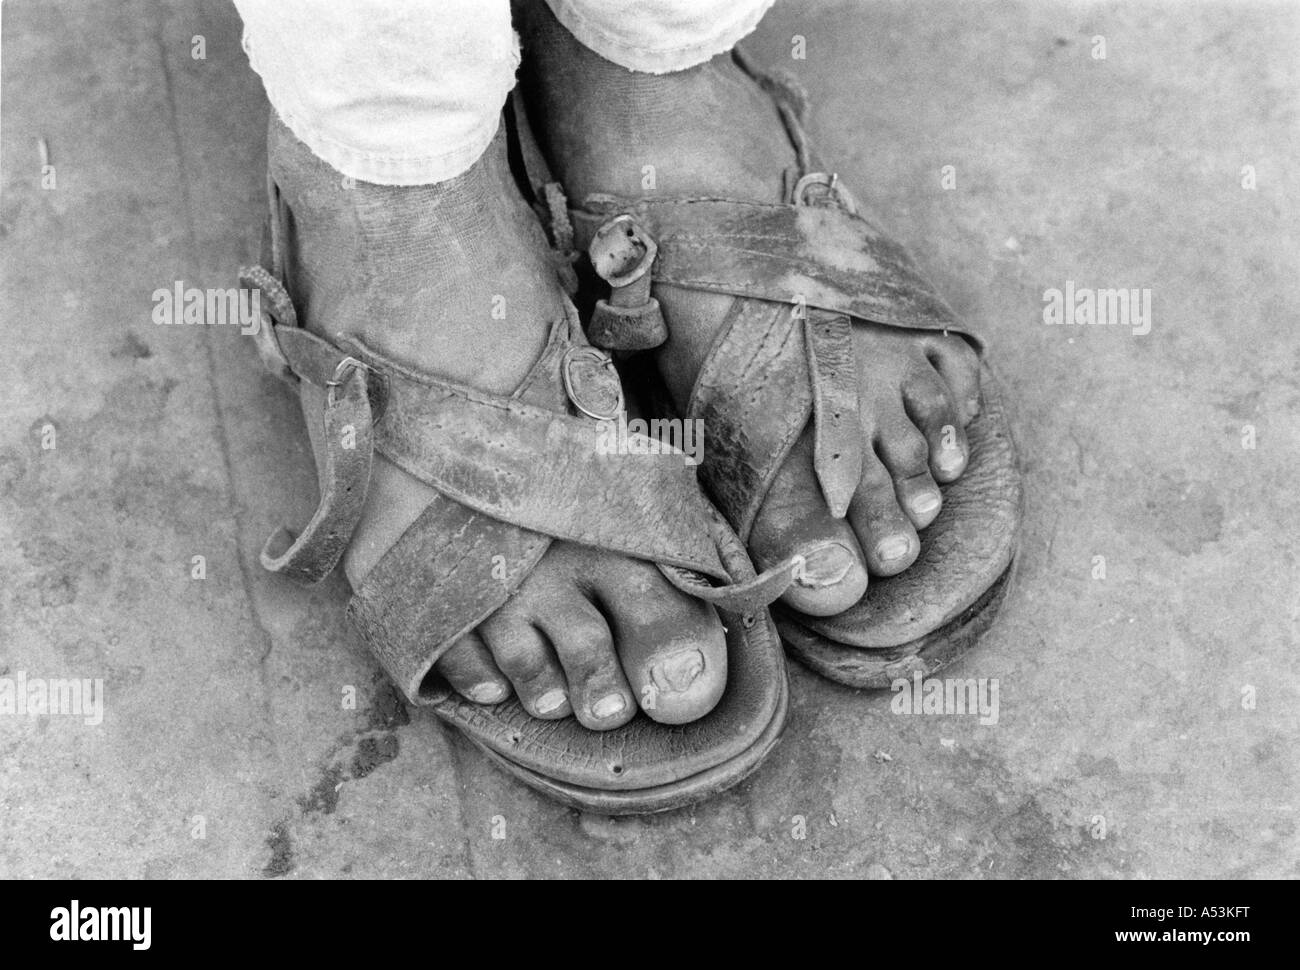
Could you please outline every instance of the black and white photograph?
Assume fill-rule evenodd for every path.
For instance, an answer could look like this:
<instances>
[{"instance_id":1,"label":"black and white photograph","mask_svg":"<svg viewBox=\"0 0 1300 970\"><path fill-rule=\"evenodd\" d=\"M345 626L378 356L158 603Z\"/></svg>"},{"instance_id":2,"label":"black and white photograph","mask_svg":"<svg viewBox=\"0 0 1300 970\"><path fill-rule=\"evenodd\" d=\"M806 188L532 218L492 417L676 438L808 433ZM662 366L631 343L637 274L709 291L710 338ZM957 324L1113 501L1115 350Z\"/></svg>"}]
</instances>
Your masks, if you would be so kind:
<instances>
[{"instance_id":1,"label":"black and white photograph","mask_svg":"<svg viewBox=\"0 0 1300 970\"><path fill-rule=\"evenodd\" d=\"M1088 925L1115 948L1155 941L1238 948L1252 937L1232 885L1300 878L1296 775L1300 760L1300 1L1275 0L4 0L0 24L0 881L128 883L501 880L1218 882L1218 890L1127 895ZM147 951L167 920L102 893L60 889L23 935Z\"/></svg>"}]
</instances>

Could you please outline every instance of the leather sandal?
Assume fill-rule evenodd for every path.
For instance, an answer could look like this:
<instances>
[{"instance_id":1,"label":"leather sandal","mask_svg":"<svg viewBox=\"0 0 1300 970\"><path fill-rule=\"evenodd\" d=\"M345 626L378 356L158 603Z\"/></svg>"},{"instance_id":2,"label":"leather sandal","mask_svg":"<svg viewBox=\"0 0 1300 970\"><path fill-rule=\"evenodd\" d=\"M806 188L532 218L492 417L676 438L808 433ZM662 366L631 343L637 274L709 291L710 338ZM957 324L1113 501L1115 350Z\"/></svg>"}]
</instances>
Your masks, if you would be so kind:
<instances>
[{"instance_id":1,"label":"leather sandal","mask_svg":"<svg viewBox=\"0 0 1300 970\"><path fill-rule=\"evenodd\" d=\"M439 493L354 591L346 613L380 664L408 700L460 730L498 765L529 786L570 806L610 814L645 814L690 804L736 784L756 768L776 743L787 716L787 685L779 638L766 607L788 586L797 564L788 563L757 576L740 541L704 497L682 453L601 454L596 441L602 422L616 419L623 406L622 386L608 356L588 343L572 303L553 326L543 354L512 395L486 394L403 366L349 336L328 340L302 327L286 286L283 205L275 182L269 178L270 211L260 265L241 270L241 284L260 292L263 324L256 338L259 356L272 372L304 393L308 385L326 391L319 436L319 506L304 529L276 531L260 554L265 569L303 583L318 583L338 565L365 506L373 456L377 452ZM537 564L554 538L615 551L655 563L675 586L716 606L725 627L729 669L725 693L713 711L690 724L662 725L639 713L629 724L606 732L590 731L572 718L547 722L531 717L514 697L495 706L470 703L451 690L432 668L443 652L505 604Z\"/></svg>"},{"instance_id":2,"label":"leather sandal","mask_svg":"<svg viewBox=\"0 0 1300 970\"><path fill-rule=\"evenodd\" d=\"M966 472L957 482L943 486L943 512L922 534L918 561L899 576L874 578L861 601L836 617L811 617L778 603L772 607L782 639L793 655L827 678L857 688L886 688L896 679L930 675L967 650L988 627L1008 592L1021 520L1021 478L1002 390L987 361L982 340L962 325L905 251L864 216L843 183L818 165L802 123L807 99L792 79L762 74L736 49L736 63L774 98L797 155L797 164L785 172L786 204L770 204L705 197L632 199L593 193L567 213L574 246L586 249L587 268L607 284L607 297L596 301L587 329L590 342L622 357L659 346L668 338L668 324L652 292L654 283L737 297L694 386L686 417L703 419L708 437L700 475L713 501L745 542L771 482L810 420L814 431L816 475L832 515L844 517L860 476L863 448L851 329L859 320L905 329L962 334L981 354L982 410L966 430L971 453ZM547 178L544 159L533 144L528 162L534 182ZM660 385L657 407L672 409Z\"/></svg>"}]
</instances>

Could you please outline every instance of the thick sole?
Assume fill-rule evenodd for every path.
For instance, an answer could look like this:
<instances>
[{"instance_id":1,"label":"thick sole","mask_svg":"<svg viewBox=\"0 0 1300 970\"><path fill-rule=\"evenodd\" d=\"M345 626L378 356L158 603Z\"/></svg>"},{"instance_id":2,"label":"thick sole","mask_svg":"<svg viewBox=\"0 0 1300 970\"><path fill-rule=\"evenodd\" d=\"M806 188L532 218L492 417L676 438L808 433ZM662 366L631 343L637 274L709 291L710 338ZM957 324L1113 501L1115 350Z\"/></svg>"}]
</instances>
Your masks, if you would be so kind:
<instances>
[{"instance_id":1,"label":"thick sole","mask_svg":"<svg viewBox=\"0 0 1300 970\"><path fill-rule=\"evenodd\" d=\"M627 725L608 732L589 731L572 718L547 722L530 717L515 700L492 706L474 705L444 686L426 695L430 709L442 720L460 730L500 768L529 787L569 807L612 816L654 814L694 804L733 787L757 769L776 744L785 725L788 708L788 686L779 636L771 618L764 610L746 627L739 617L726 616L729 665L727 689L717 707L703 718L685 725L661 725L640 713Z\"/></svg>"},{"instance_id":2,"label":"thick sole","mask_svg":"<svg viewBox=\"0 0 1300 970\"><path fill-rule=\"evenodd\" d=\"M929 677L950 664L967 652L992 625L1011 587L1016 563L1014 559L1005 571L977 601L948 623L930 633L897 647L878 649L867 649L834 643L802 626L792 611L778 611L778 628L789 653L811 670L839 684L860 689L887 689L899 678L910 680L917 673Z\"/></svg>"},{"instance_id":3,"label":"thick sole","mask_svg":"<svg viewBox=\"0 0 1300 970\"><path fill-rule=\"evenodd\" d=\"M808 667L836 682L856 688L887 688L897 677L911 677L917 670L929 676L971 648L993 621L1010 588L1023 513L1023 487L1010 416L997 379L985 363L982 372L983 410L967 429L972 454L965 475L944 489L944 507L938 519L921 533L922 551L916 563L899 576L873 580L861 602L838 616L826 618L809 617L779 605L773 609L781 635L791 653Z\"/></svg>"}]
</instances>

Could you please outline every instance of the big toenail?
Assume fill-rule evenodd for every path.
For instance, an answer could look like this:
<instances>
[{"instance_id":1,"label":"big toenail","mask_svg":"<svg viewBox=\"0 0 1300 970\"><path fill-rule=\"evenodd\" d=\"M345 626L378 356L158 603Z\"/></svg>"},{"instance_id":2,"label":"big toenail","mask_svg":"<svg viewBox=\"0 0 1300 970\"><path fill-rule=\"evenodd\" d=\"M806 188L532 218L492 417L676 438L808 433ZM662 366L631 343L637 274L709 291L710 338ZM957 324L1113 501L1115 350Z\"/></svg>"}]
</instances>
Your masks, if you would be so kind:
<instances>
[{"instance_id":1,"label":"big toenail","mask_svg":"<svg viewBox=\"0 0 1300 970\"><path fill-rule=\"evenodd\" d=\"M535 708L539 713L544 714L549 713L558 709L565 703L567 696L564 691L557 688L546 692L538 698L535 704Z\"/></svg>"},{"instance_id":2,"label":"big toenail","mask_svg":"<svg viewBox=\"0 0 1300 970\"><path fill-rule=\"evenodd\" d=\"M820 588L835 585L842 581L856 563L856 559L847 547L839 543L831 542L818 547L806 555L801 566L797 571L795 577L797 583L803 587Z\"/></svg>"},{"instance_id":3,"label":"big toenail","mask_svg":"<svg viewBox=\"0 0 1300 970\"><path fill-rule=\"evenodd\" d=\"M877 547L878 558L883 562L887 562L903 558L907 555L911 547L909 538L902 536L894 536L880 542Z\"/></svg>"},{"instance_id":4,"label":"big toenail","mask_svg":"<svg viewBox=\"0 0 1300 970\"><path fill-rule=\"evenodd\" d=\"M705 667L704 655L698 650L689 648L664 659L652 667L651 676L656 687L662 691L680 692L686 690L698 677Z\"/></svg>"},{"instance_id":5,"label":"big toenail","mask_svg":"<svg viewBox=\"0 0 1300 970\"><path fill-rule=\"evenodd\" d=\"M595 717L602 719L612 717L625 709L627 700L620 694L610 694L596 702L592 707L592 712Z\"/></svg>"},{"instance_id":6,"label":"big toenail","mask_svg":"<svg viewBox=\"0 0 1300 970\"><path fill-rule=\"evenodd\" d=\"M945 449L938 462L939 470L949 473L958 471L964 463L964 457L960 451L948 449Z\"/></svg>"},{"instance_id":7,"label":"big toenail","mask_svg":"<svg viewBox=\"0 0 1300 970\"><path fill-rule=\"evenodd\" d=\"M913 499L911 504L912 508L917 514L924 515L938 509L941 503L941 497L938 493L932 492L928 492L920 495Z\"/></svg>"},{"instance_id":8,"label":"big toenail","mask_svg":"<svg viewBox=\"0 0 1300 970\"><path fill-rule=\"evenodd\" d=\"M466 692L469 699L477 703L495 703L504 699L508 692L504 686L498 683L486 682L470 687Z\"/></svg>"}]
</instances>

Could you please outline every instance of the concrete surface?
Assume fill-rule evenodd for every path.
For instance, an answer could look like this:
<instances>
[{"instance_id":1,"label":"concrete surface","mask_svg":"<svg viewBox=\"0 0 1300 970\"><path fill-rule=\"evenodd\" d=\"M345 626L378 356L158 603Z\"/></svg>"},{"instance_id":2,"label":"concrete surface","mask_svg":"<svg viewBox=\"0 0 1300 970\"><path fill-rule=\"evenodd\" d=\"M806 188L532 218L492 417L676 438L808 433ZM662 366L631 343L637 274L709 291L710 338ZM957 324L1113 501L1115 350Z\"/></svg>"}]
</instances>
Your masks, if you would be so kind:
<instances>
[{"instance_id":1,"label":"concrete surface","mask_svg":"<svg viewBox=\"0 0 1300 970\"><path fill-rule=\"evenodd\" d=\"M540 799L488 766L467 743L398 703L343 622L344 584L304 592L260 572L255 553L274 524L305 520L314 486L295 410L235 328L156 327L149 319L157 287L232 285L234 269L254 255L262 201L263 96L240 51L237 16L226 2L94 3L10 0L3 9L3 196L0 200L0 676L103 678L107 710L98 727L69 716L0 716L0 876L255 877L392 876L1296 877L1298 431L1297 107L1300 7L1250 4L780 3L753 42L759 57L795 68L815 98L814 130L840 172L912 248L960 310L992 337L996 363L1016 391L1029 503L1018 582L998 626L954 674L999 679L1000 719L895 715L886 696L836 689L795 668L789 733L764 770L737 790L691 811L631 822L581 816ZM1081 287L1152 289L1152 331L1044 326L1042 293L1071 281ZM41 138L57 185L42 189ZM791 60L793 35L806 37L806 59ZM955 166L956 188L942 189L942 166ZM206 60L191 57L193 36L204 36Z\"/></svg>"}]
</instances>

